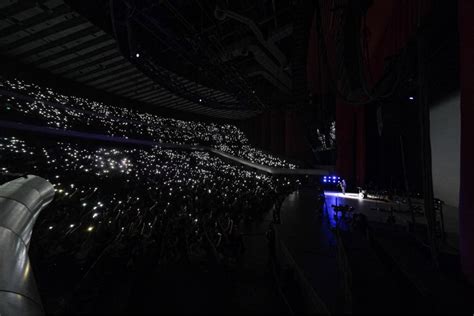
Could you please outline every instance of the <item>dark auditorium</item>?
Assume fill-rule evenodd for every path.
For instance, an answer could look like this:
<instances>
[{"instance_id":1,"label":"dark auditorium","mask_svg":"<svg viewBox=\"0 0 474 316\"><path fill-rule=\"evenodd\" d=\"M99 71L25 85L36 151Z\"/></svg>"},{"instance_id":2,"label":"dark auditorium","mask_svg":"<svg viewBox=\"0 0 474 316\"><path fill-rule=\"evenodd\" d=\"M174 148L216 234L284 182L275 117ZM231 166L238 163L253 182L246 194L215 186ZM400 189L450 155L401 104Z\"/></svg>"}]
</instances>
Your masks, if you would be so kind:
<instances>
[{"instance_id":1,"label":"dark auditorium","mask_svg":"<svg viewBox=\"0 0 474 316\"><path fill-rule=\"evenodd\" d=\"M474 315L474 0L0 0L0 316L89 315L252 315L429 314Z\"/></svg>"}]
</instances>

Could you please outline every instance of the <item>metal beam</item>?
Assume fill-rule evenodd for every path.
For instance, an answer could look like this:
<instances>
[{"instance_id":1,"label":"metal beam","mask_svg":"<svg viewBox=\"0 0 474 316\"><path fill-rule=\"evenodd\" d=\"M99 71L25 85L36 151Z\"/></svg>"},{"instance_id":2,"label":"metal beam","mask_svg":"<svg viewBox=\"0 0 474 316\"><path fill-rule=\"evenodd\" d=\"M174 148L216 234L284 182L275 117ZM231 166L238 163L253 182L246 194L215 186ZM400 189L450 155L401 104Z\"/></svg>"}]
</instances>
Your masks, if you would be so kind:
<instances>
[{"instance_id":1,"label":"metal beam","mask_svg":"<svg viewBox=\"0 0 474 316\"><path fill-rule=\"evenodd\" d=\"M83 60L97 55L106 52L113 50L117 51L117 44L114 42L110 44L96 49L87 53L78 55L78 52L84 50L93 46L98 45L104 42L104 40L109 39L109 36L104 35L82 44L63 51L57 54L49 56L35 62L36 65L41 65L60 57L74 54L76 57L69 59L47 67L51 71L65 67L69 65L77 63L83 61Z\"/></svg>"},{"instance_id":2,"label":"metal beam","mask_svg":"<svg viewBox=\"0 0 474 316\"><path fill-rule=\"evenodd\" d=\"M45 11L34 16L20 21L14 25L4 28L0 30L0 38L3 38L24 30L27 28L43 23L48 20L52 19L71 12L71 10L68 6L63 4L55 8L50 12ZM3 8L2 11L3 14Z\"/></svg>"},{"instance_id":3,"label":"metal beam","mask_svg":"<svg viewBox=\"0 0 474 316\"><path fill-rule=\"evenodd\" d=\"M144 86L138 87L140 86L133 87L127 91L121 91L121 95L128 97L135 96L140 96L150 92L158 91L158 89L153 85L155 84L151 83Z\"/></svg>"},{"instance_id":4,"label":"metal beam","mask_svg":"<svg viewBox=\"0 0 474 316\"><path fill-rule=\"evenodd\" d=\"M185 99L183 98L178 96L170 92L166 92L160 92L158 95L154 96L153 101L161 101L173 99Z\"/></svg>"},{"instance_id":5,"label":"metal beam","mask_svg":"<svg viewBox=\"0 0 474 316\"><path fill-rule=\"evenodd\" d=\"M0 14L2 18L9 19L20 12L36 7L36 6L35 2L31 1L18 1L13 4L12 5L1 8Z\"/></svg>"},{"instance_id":6,"label":"metal beam","mask_svg":"<svg viewBox=\"0 0 474 316\"><path fill-rule=\"evenodd\" d=\"M122 58L122 59L107 65L104 65L105 68L101 69L101 68L97 69L97 67L92 73L90 72L84 74L80 74L76 76L71 75L74 73L70 73L69 72L68 77L74 78L74 80L82 81L85 80L93 80L97 78L101 78L102 76L114 71L115 70L121 69L125 68L122 66L129 66L130 64L126 60ZM100 67L101 63L96 65Z\"/></svg>"},{"instance_id":7,"label":"metal beam","mask_svg":"<svg viewBox=\"0 0 474 316\"><path fill-rule=\"evenodd\" d=\"M4 51L10 51L32 42L36 40L44 39L44 38L62 31L76 27L81 25L85 23L84 19L81 17L76 17L74 18L68 19L64 21L42 30L31 34L13 42L3 47Z\"/></svg>"},{"instance_id":8,"label":"metal beam","mask_svg":"<svg viewBox=\"0 0 474 316\"><path fill-rule=\"evenodd\" d=\"M75 65L69 65L74 67L69 68L66 66L61 68L61 70L56 72L58 74L62 74L66 72L74 72L79 71L82 69L84 69L99 63L121 56L121 54L117 51L118 52L108 51L111 53L110 55L100 56L96 59L93 59L92 57L96 57L97 55L92 56L91 59L87 62L79 65L73 66Z\"/></svg>"},{"instance_id":9,"label":"metal beam","mask_svg":"<svg viewBox=\"0 0 474 316\"><path fill-rule=\"evenodd\" d=\"M83 43L79 45L61 51L44 57L38 60L33 61L34 64L40 66L51 62L64 57L72 55L78 55L78 51L89 49L104 43L104 40L108 38L105 36L101 36L88 41ZM63 65L68 64L75 59L70 59L59 63ZM82 60L84 55L80 55L76 60ZM96 54L95 49L92 54L92 55ZM48 69L52 69L48 66L47 67Z\"/></svg>"},{"instance_id":10,"label":"metal beam","mask_svg":"<svg viewBox=\"0 0 474 316\"><path fill-rule=\"evenodd\" d=\"M20 60L50 49L60 47L65 44L73 42L85 37L90 36L95 32L99 31L95 26L91 26L84 29L74 33L66 35L56 40L50 41L44 44L28 50L16 55L15 58L20 59Z\"/></svg>"},{"instance_id":11,"label":"metal beam","mask_svg":"<svg viewBox=\"0 0 474 316\"><path fill-rule=\"evenodd\" d=\"M82 66L80 70L72 71L68 71L67 74L62 75L69 78L73 78L76 80L77 78L81 78L88 76L93 76L93 75L108 69L111 67L118 65L121 62L123 62L123 59L120 55L119 57L112 59L102 63L97 62L99 63L92 65L87 66L89 67L83 67ZM87 78L90 79L94 79L92 78Z\"/></svg>"},{"instance_id":12,"label":"metal beam","mask_svg":"<svg viewBox=\"0 0 474 316\"><path fill-rule=\"evenodd\" d=\"M174 98L174 99L178 99L180 98L171 93L167 94L163 94L162 92L157 92L157 94L156 95L152 94L151 96L145 98L144 101L149 102L155 102L168 101Z\"/></svg>"},{"instance_id":13,"label":"metal beam","mask_svg":"<svg viewBox=\"0 0 474 316\"><path fill-rule=\"evenodd\" d=\"M127 68L123 69L124 68L120 69L111 73L109 73L105 76L99 79L88 82L87 81L83 82L88 85L94 86L98 83L113 79L114 78L121 76L127 75L134 72L138 72L136 68Z\"/></svg>"},{"instance_id":14,"label":"metal beam","mask_svg":"<svg viewBox=\"0 0 474 316\"><path fill-rule=\"evenodd\" d=\"M99 89L102 89L107 90L111 87L113 86L112 90L113 88L114 90L115 86L121 84L125 82L128 83L130 79L131 80L144 76L143 73L140 72L136 74L129 77L126 77L122 79L112 82L108 82L95 86Z\"/></svg>"},{"instance_id":15,"label":"metal beam","mask_svg":"<svg viewBox=\"0 0 474 316\"><path fill-rule=\"evenodd\" d=\"M112 92L118 91L119 89L121 94L126 94L129 92L137 89L137 87L140 88L151 85L155 86L155 90L159 89L160 88L156 88L156 84L148 78L146 77L142 77L137 80L134 81L129 79L126 85L123 84L118 86L113 87L115 88L107 91Z\"/></svg>"},{"instance_id":16,"label":"metal beam","mask_svg":"<svg viewBox=\"0 0 474 316\"><path fill-rule=\"evenodd\" d=\"M140 100L142 100L147 101L151 99L156 100L154 99L162 98L165 96L168 98L175 96L173 94L165 91L159 90L155 90L157 91L151 91L148 93L137 96Z\"/></svg>"}]
</instances>

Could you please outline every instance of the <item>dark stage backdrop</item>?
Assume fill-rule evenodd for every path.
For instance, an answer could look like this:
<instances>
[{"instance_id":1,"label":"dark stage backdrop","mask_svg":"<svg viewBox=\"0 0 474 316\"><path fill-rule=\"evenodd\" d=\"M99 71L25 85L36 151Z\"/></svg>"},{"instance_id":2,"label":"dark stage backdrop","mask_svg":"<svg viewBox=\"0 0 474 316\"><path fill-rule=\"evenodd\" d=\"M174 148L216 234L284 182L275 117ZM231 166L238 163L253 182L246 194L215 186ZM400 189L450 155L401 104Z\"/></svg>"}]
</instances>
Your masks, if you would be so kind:
<instances>
[{"instance_id":1,"label":"dark stage backdrop","mask_svg":"<svg viewBox=\"0 0 474 316\"><path fill-rule=\"evenodd\" d=\"M419 16L424 17L429 11L431 0L385 0L383 1L373 1L367 11L360 35L361 42L363 35L366 39L364 50L367 56L362 56L362 63L355 57L354 44L347 40L350 36L344 37L344 33L351 32L350 28L341 26L338 10L334 10L334 1L320 1L320 11L321 19L315 12L308 48L307 73L310 91L315 95L327 93L332 93L338 95L336 103L336 127L337 161L336 168L339 175L349 180L351 185L364 185L367 181L367 169L373 152L377 150L369 147L366 142L368 107L364 105L354 105L345 101L349 97L344 93L360 87L360 80L355 75L359 71L352 65L359 65L368 81L368 89L372 88L383 77L387 61L391 58L399 55L402 49L416 37ZM318 20L322 24L318 28ZM361 4L363 2L352 2ZM356 10L361 8L352 8Z\"/></svg>"}]
</instances>

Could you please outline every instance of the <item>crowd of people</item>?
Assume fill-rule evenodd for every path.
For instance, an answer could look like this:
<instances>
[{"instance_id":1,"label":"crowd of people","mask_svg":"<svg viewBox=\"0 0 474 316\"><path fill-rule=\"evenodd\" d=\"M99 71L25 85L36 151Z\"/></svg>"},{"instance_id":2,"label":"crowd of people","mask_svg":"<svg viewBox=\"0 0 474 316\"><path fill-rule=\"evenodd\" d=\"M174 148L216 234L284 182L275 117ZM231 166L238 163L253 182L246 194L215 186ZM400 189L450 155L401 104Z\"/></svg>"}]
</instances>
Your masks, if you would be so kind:
<instances>
[{"instance_id":1,"label":"crowd of people","mask_svg":"<svg viewBox=\"0 0 474 316\"><path fill-rule=\"evenodd\" d=\"M252 147L242 131L233 125L196 122L166 118L124 107L111 106L79 97L62 95L50 89L18 80L9 80L0 77L0 120L70 131L75 131L157 142L157 146L134 145L130 142L115 143L85 142L57 136L34 137L30 132L17 133L2 131L0 136L0 184L28 173L46 178L53 184L56 194L55 199L40 215L34 227L30 254L47 311L74 309L83 305L79 297L90 296L97 301L99 289L109 286L118 275L175 264L233 266L239 261L244 250L241 232L244 226L251 225L260 220L273 208L275 222L279 222L279 214L283 198L296 189L302 182L296 177L270 175L227 160L207 151L188 148L174 149L159 144L172 144L211 147L261 165L284 168L297 168L295 164ZM109 274L114 276L111 280L99 281Z\"/></svg>"},{"instance_id":2,"label":"crowd of people","mask_svg":"<svg viewBox=\"0 0 474 316\"><path fill-rule=\"evenodd\" d=\"M60 94L49 88L15 79L10 80L0 77L0 112L2 119L51 127L60 129L100 133L108 135L154 141L160 143L165 143L209 146L254 163L274 167L295 169L297 165L286 160L269 154L250 145L244 133L234 125L197 122L166 118L136 110L131 107L123 107L113 106L79 97Z\"/></svg>"},{"instance_id":3,"label":"crowd of people","mask_svg":"<svg viewBox=\"0 0 474 316\"><path fill-rule=\"evenodd\" d=\"M163 149L156 147L141 148L133 147L106 147L96 144L81 144L49 139L39 139L31 137L5 136L0 139L0 154L1 158L0 179L2 183L21 174L34 174L46 178L55 186L56 198L42 213L38 219L33 234L31 252L35 271L42 271L46 278L53 273L60 282L55 293L50 297L63 297L61 293L71 293L80 288L84 280L107 260L119 260L125 267L136 268L136 262L146 257L146 261L158 264L165 264L177 262L227 264L234 264L243 250L239 229L243 224L260 219L273 207L274 201L293 191L300 183L299 179L270 175L227 162L206 152ZM40 286L44 286L40 272L38 277Z\"/></svg>"}]
</instances>

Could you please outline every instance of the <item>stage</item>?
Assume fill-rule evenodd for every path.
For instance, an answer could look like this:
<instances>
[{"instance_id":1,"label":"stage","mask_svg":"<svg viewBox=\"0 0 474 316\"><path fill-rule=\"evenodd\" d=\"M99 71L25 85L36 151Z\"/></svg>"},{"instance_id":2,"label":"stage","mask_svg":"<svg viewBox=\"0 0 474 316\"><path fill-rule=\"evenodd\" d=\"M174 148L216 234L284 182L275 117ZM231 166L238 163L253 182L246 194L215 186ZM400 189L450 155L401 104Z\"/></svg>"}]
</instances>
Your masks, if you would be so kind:
<instances>
[{"instance_id":1,"label":"stage","mask_svg":"<svg viewBox=\"0 0 474 316\"><path fill-rule=\"evenodd\" d=\"M411 214L406 203L402 203L398 201L391 202L380 200L361 198L358 193L348 192L345 194L335 191L325 191L326 204L331 220L334 221L333 217L334 213L332 205L348 205L354 208L354 212L364 214L367 218L369 222L380 223L386 223L390 213L390 208L394 209L393 215L395 218L395 225L398 225L407 227L412 218ZM458 242L459 238L459 214L457 208L447 205L443 205L444 224L446 235L446 243L448 246L458 250L459 248ZM416 223L426 225L426 218L422 215L417 215L415 218ZM413 205L422 205L423 201L419 199L412 199Z\"/></svg>"},{"instance_id":2,"label":"stage","mask_svg":"<svg viewBox=\"0 0 474 316\"><path fill-rule=\"evenodd\" d=\"M367 313L388 312L425 312L432 309L446 310L454 305L465 306L469 301L460 296L452 298L449 293L463 291L453 279L458 276L440 278L439 274L431 268L430 258L417 248L406 229L411 218L410 214L394 214L396 221L395 225L386 224L388 213L372 209L381 208L387 209L391 207L402 209L403 205L382 201L378 201L359 198L358 194L329 191L325 192L326 206L322 215L317 208L317 192L311 188L303 188L287 196L281 211L281 224L275 225L279 236L317 294L326 305L331 313L343 313L344 299L341 295L341 284L343 280L338 265L337 245L334 231L335 219L332 205L348 205L354 208L354 213L366 214L370 227L374 228L378 249L362 234L355 232L343 232L343 240L350 266L352 278L353 312ZM448 236L456 234L456 217L446 209L445 217ZM444 301L433 302L426 300L425 294L446 297ZM456 249L451 247L449 257L457 262ZM416 220L420 223L424 220L423 216L417 216ZM395 233L390 231L393 226L398 226ZM452 271L459 269L447 267ZM387 228L388 234L382 233Z\"/></svg>"}]
</instances>

